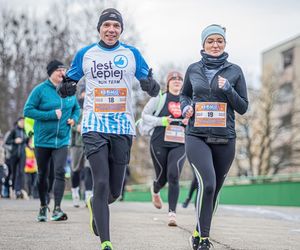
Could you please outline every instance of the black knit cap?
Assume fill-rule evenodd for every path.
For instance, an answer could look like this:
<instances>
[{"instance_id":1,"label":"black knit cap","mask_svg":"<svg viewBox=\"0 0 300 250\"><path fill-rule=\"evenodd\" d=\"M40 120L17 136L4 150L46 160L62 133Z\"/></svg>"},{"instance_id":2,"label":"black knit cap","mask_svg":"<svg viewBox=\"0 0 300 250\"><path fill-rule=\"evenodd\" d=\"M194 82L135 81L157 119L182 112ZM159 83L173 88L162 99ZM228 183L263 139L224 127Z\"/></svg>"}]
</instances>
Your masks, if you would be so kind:
<instances>
[{"instance_id":1,"label":"black knit cap","mask_svg":"<svg viewBox=\"0 0 300 250\"><path fill-rule=\"evenodd\" d=\"M117 10L113 8L110 8L103 10L99 18L99 20L97 26L97 31L99 32L101 26L103 22L110 20L117 21L121 24L121 32L123 32L123 21L121 13Z\"/></svg>"},{"instance_id":2,"label":"black knit cap","mask_svg":"<svg viewBox=\"0 0 300 250\"><path fill-rule=\"evenodd\" d=\"M47 73L49 77L50 77L53 72L58 69L62 68L66 68L66 66L61 62L57 60L53 60L49 62L47 66Z\"/></svg>"}]
</instances>

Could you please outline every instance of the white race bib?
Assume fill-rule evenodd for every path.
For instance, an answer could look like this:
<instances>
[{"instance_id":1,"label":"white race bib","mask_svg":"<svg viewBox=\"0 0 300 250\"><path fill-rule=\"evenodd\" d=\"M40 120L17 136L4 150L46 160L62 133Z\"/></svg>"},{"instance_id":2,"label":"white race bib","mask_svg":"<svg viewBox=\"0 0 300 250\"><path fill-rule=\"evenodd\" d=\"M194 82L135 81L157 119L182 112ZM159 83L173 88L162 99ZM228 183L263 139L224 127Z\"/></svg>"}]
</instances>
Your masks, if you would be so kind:
<instances>
[{"instance_id":1,"label":"white race bib","mask_svg":"<svg viewBox=\"0 0 300 250\"><path fill-rule=\"evenodd\" d=\"M126 110L127 88L95 88L94 91L94 112L105 113L109 112L110 113L115 113L126 112Z\"/></svg>"},{"instance_id":2,"label":"white race bib","mask_svg":"<svg viewBox=\"0 0 300 250\"><path fill-rule=\"evenodd\" d=\"M226 127L226 119L227 103L217 102L197 102L195 106L195 118L194 127Z\"/></svg>"},{"instance_id":3,"label":"white race bib","mask_svg":"<svg viewBox=\"0 0 300 250\"><path fill-rule=\"evenodd\" d=\"M176 125L170 125L166 127L165 132L164 141L180 143L185 143L185 131L184 127Z\"/></svg>"}]
</instances>

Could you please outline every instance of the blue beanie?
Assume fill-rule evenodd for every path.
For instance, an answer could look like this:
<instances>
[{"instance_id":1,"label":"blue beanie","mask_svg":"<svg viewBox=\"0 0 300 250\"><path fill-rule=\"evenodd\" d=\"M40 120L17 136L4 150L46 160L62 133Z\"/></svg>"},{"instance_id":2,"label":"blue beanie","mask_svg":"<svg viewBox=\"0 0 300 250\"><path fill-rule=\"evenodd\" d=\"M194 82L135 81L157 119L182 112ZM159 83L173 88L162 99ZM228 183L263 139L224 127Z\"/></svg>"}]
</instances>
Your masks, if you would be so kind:
<instances>
[{"instance_id":1,"label":"blue beanie","mask_svg":"<svg viewBox=\"0 0 300 250\"><path fill-rule=\"evenodd\" d=\"M204 47L205 40L206 40L208 36L215 34L217 34L223 36L224 40L226 41L225 33L226 29L221 26L216 24L214 24L207 26L202 32L201 34L202 44Z\"/></svg>"}]
</instances>

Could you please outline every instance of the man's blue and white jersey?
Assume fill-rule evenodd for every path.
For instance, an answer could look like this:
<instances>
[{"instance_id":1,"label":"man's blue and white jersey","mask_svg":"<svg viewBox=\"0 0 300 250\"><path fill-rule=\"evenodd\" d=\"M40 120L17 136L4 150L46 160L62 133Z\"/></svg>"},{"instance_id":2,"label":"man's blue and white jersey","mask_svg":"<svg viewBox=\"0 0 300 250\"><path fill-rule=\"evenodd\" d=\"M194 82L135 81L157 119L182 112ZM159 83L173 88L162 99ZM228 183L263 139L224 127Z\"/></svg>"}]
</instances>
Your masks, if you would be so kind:
<instances>
[{"instance_id":1,"label":"man's blue and white jersey","mask_svg":"<svg viewBox=\"0 0 300 250\"><path fill-rule=\"evenodd\" d=\"M132 85L135 81L135 78L139 79L147 77L149 68L139 51L135 48L121 43L116 47L112 49L108 49L101 46L97 42L78 51L66 75L72 79L78 81L84 76L86 85L86 92L83 110L82 129L82 133L86 133L92 131L104 133L121 134L126 134L135 135L135 125L132 107Z\"/></svg>"}]
</instances>

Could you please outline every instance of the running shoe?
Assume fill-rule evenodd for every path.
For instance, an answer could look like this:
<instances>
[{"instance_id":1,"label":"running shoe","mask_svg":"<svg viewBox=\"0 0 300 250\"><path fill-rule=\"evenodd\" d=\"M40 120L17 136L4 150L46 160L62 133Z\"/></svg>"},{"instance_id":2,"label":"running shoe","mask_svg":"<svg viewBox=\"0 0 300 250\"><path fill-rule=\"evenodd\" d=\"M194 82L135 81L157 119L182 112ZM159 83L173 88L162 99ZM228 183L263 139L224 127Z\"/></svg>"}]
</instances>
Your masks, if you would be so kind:
<instances>
[{"instance_id":1,"label":"running shoe","mask_svg":"<svg viewBox=\"0 0 300 250\"><path fill-rule=\"evenodd\" d=\"M16 191L15 195L16 197L16 199L23 199L24 197L23 193L20 191Z\"/></svg>"},{"instance_id":2,"label":"running shoe","mask_svg":"<svg viewBox=\"0 0 300 250\"><path fill-rule=\"evenodd\" d=\"M92 201L93 197L92 195L88 198L87 203L87 205L89 210L90 218L90 229L93 234L97 236L99 236L95 223L93 214L92 205Z\"/></svg>"},{"instance_id":3,"label":"running shoe","mask_svg":"<svg viewBox=\"0 0 300 250\"><path fill-rule=\"evenodd\" d=\"M191 248L191 249L196 250L198 250L199 242L200 242L200 238L199 236L193 237L195 236L190 236L189 241Z\"/></svg>"},{"instance_id":4,"label":"running shoe","mask_svg":"<svg viewBox=\"0 0 300 250\"><path fill-rule=\"evenodd\" d=\"M104 250L113 250L112 243L109 241L104 241L101 245L101 249Z\"/></svg>"},{"instance_id":5,"label":"running shoe","mask_svg":"<svg viewBox=\"0 0 300 250\"><path fill-rule=\"evenodd\" d=\"M161 209L162 207L162 201L160 195L160 193L154 193L153 186L151 186L151 190L152 200L153 205L158 209Z\"/></svg>"},{"instance_id":6,"label":"running shoe","mask_svg":"<svg viewBox=\"0 0 300 250\"><path fill-rule=\"evenodd\" d=\"M108 246L107 246L102 250L112 250L112 248Z\"/></svg>"},{"instance_id":7,"label":"running shoe","mask_svg":"<svg viewBox=\"0 0 300 250\"><path fill-rule=\"evenodd\" d=\"M177 226L176 217L176 213L172 212L169 212L168 215L169 219L168 226L176 227Z\"/></svg>"},{"instance_id":8,"label":"running shoe","mask_svg":"<svg viewBox=\"0 0 300 250\"><path fill-rule=\"evenodd\" d=\"M75 208L79 208L80 206L79 202L80 203L79 187L75 187L77 188L72 188L72 199L73 205Z\"/></svg>"},{"instance_id":9,"label":"running shoe","mask_svg":"<svg viewBox=\"0 0 300 250\"><path fill-rule=\"evenodd\" d=\"M62 211L60 207L56 207L53 211L52 218L51 216L51 221L63 221L68 219L67 214Z\"/></svg>"},{"instance_id":10,"label":"running shoe","mask_svg":"<svg viewBox=\"0 0 300 250\"><path fill-rule=\"evenodd\" d=\"M85 200L85 202L87 208L88 199L91 198L89 197L93 195L93 191L89 190L86 190L85 193L85 198L84 196Z\"/></svg>"},{"instance_id":11,"label":"running shoe","mask_svg":"<svg viewBox=\"0 0 300 250\"><path fill-rule=\"evenodd\" d=\"M206 250L210 249L213 245L209 240L209 238L203 238L202 240L202 237L199 245L199 246L197 250Z\"/></svg>"},{"instance_id":12,"label":"running shoe","mask_svg":"<svg viewBox=\"0 0 300 250\"><path fill-rule=\"evenodd\" d=\"M9 192L9 188L7 186L3 185L2 184L2 188L1 197L4 198L10 198Z\"/></svg>"},{"instance_id":13,"label":"running shoe","mask_svg":"<svg viewBox=\"0 0 300 250\"><path fill-rule=\"evenodd\" d=\"M47 213L49 209L47 206L44 206L40 208L39 213L37 217L37 221L40 222L46 222L48 218L47 217Z\"/></svg>"}]
</instances>

